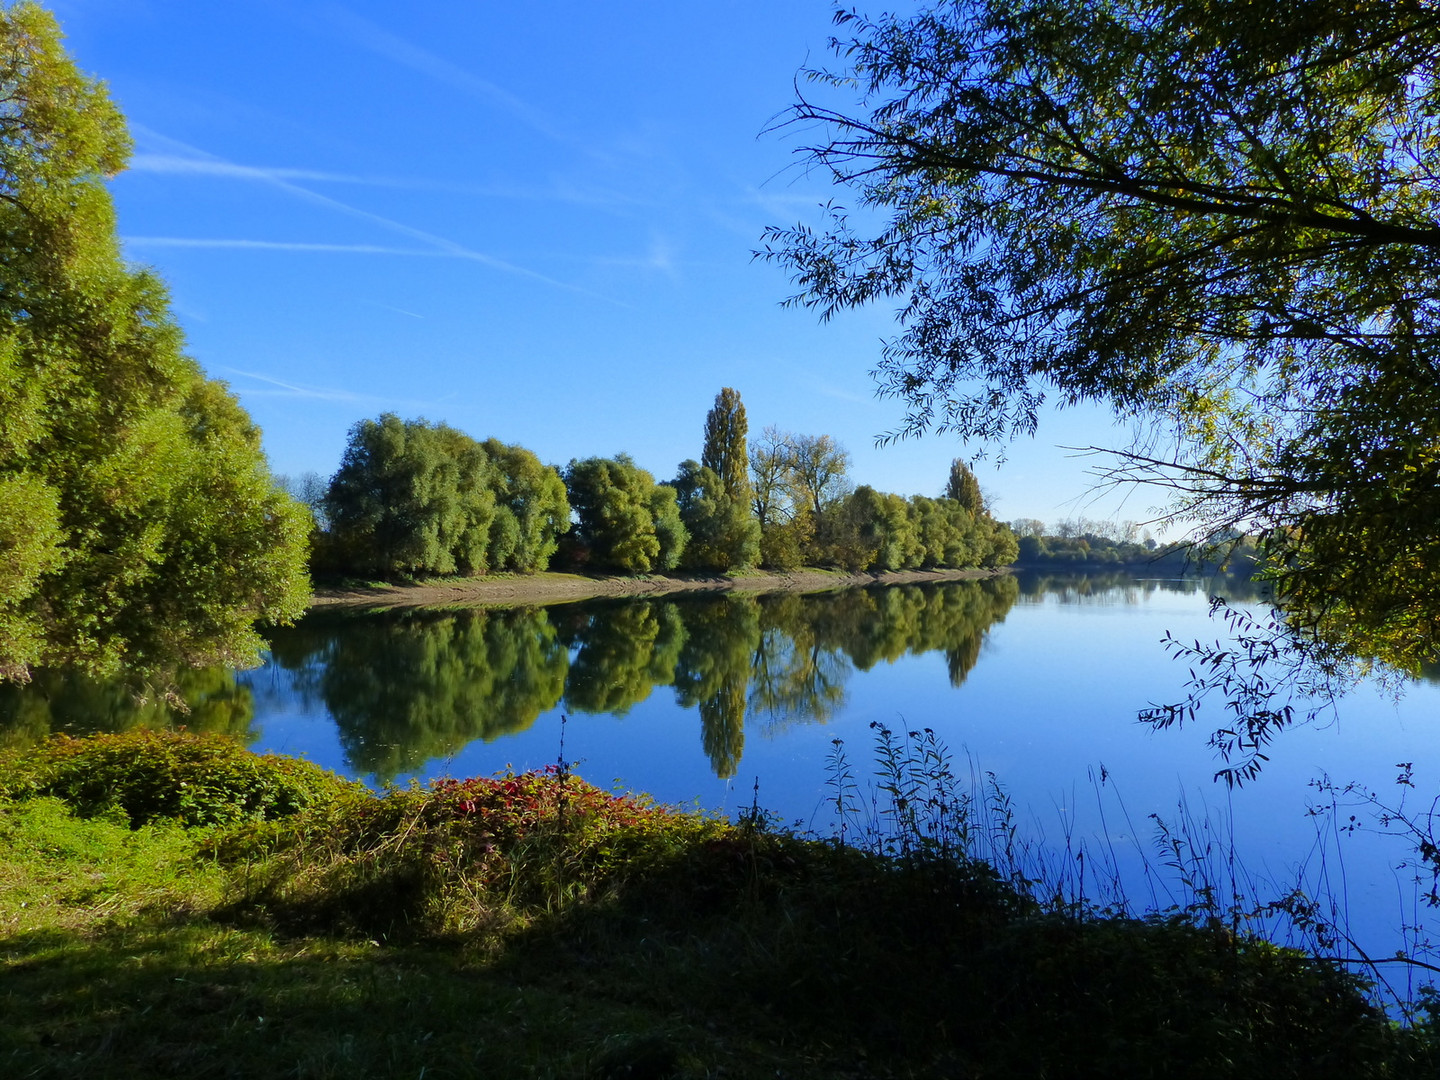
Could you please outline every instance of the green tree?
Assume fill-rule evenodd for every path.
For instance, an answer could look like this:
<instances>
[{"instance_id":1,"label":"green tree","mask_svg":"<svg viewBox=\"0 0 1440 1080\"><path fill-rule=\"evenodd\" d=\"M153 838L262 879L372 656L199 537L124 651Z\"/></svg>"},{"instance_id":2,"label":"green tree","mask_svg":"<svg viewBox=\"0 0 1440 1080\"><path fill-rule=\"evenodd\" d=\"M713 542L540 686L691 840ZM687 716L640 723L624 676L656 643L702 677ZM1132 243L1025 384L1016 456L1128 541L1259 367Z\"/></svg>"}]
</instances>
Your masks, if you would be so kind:
<instances>
[{"instance_id":1,"label":"green tree","mask_svg":"<svg viewBox=\"0 0 1440 1080\"><path fill-rule=\"evenodd\" d=\"M671 570L677 565L688 538L679 517L674 487L655 484L652 474L638 467L626 453L612 459L594 458L570 461L564 476L569 502L576 516L575 538L593 565L633 573Z\"/></svg>"},{"instance_id":2,"label":"green tree","mask_svg":"<svg viewBox=\"0 0 1440 1080\"><path fill-rule=\"evenodd\" d=\"M723 388L706 418L701 462L683 461L675 483L681 518L690 537L682 564L695 569L728 571L749 568L759 560L760 526L752 514L754 500L746 440L749 430L744 407L736 390Z\"/></svg>"},{"instance_id":3,"label":"green tree","mask_svg":"<svg viewBox=\"0 0 1440 1080\"><path fill-rule=\"evenodd\" d=\"M751 443L749 449L751 476L752 505L755 517L763 532L787 518L792 511L789 495L793 487L791 472L793 454L790 445L790 436L773 425L766 428L760 438Z\"/></svg>"},{"instance_id":4,"label":"green tree","mask_svg":"<svg viewBox=\"0 0 1440 1080\"><path fill-rule=\"evenodd\" d=\"M818 521L826 505L844 494L848 486L849 454L829 435L811 436L799 435L790 437L788 441L790 464L789 474L793 487L795 501L807 509Z\"/></svg>"},{"instance_id":5,"label":"green tree","mask_svg":"<svg viewBox=\"0 0 1440 1080\"><path fill-rule=\"evenodd\" d=\"M984 499L977 479L971 470L962 459L957 458L952 461L946 487L945 497L954 501L973 515L979 516L987 512Z\"/></svg>"},{"instance_id":6,"label":"green tree","mask_svg":"<svg viewBox=\"0 0 1440 1080\"><path fill-rule=\"evenodd\" d=\"M871 568L875 563L882 538L880 519L883 513L883 497L867 485L848 495L829 501L817 521L814 540L811 546L811 562L832 565L851 572L858 572Z\"/></svg>"},{"instance_id":7,"label":"green tree","mask_svg":"<svg viewBox=\"0 0 1440 1080\"><path fill-rule=\"evenodd\" d=\"M741 570L755 565L760 559L760 525L752 515L750 500L741 501L730 495L721 476L713 468L688 460L681 463L679 474L673 484L677 497L679 514L688 536L681 562L683 566L693 569L726 571Z\"/></svg>"},{"instance_id":8,"label":"green tree","mask_svg":"<svg viewBox=\"0 0 1440 1080\"><path fill-rule=\"evenodd\" d=\"M781 570L794 570L805 564L806 558L814 553L815 523L808 510L801 510L786 519L771 524L762 534L760 544L760 564L768 569Z\"/></svg>"},{"instance_id":9,"label":"green tree","mask_svg":"<svg viewBox=\"0 0 1440 1080\"><path fill-rule=\"evenodd\" d=\"M444 424L431 425L423 419L404 421L389 412L376 420L362 420L352 427L340 468L332 479L326 501L331 540L343 564L354 570L378 574L481 572L487 569L491 527L497 509L489 459L480 443Z\"/></svg>"},{"instance_id":10,"label":"green tree","mask_svg":"<svg viewBox=\"0 0 1440 1080\"><path fill-rule=\"evenodd\" d=\"M720 477L726 496L748 509L752 496L747 443L748 425L745 409L738 392L727 386L720 391L706 417L701 465L712 470Z\"/></svg>"},{"instance_id":11,"label":"green tree","mask_svg":"<svg viewBox=\"0 0 1440 1080\"><path fill-rule=\"evenodd\" d=\"M839 71L811 73L840 106L803 99L792 117L822 136L802 153L855 192L862 217L834 207L826 226L770 229L766 253L794 271L799 302L829 313L881 299L898 306L900 330L877 364L882 391L908 406L897 435L936 430L987 440L1034 431L1043 403L1102 402L1122 417L1160 420L1171 429L1173 454L1134 445L1118 459L1118 478L1156 480L1178 492L1174 510L1209 529L1256 532L1298 641L1386 659L1410 668L1435 655L1440 604L1440 193L1431 168L1440 138L1440 22L1421 0L1321 0L1287 5L1228 0L1078 4L1053 0L968 0L871 20L840 11Z\"/></svg>"},{"instance_id":12,"label":"green tree","mask_svg":"<svg viewBox=\"0 0 1440 1080\"><path fill-rule=\"evenodd\" d=\"M965 568L979 565L980 557L976 550L975 517L954 500L945 498L931 499L921 496L913 496L909 502L923 552L921 565L930 568Z\"/></svg>"},{"instance_id":13,"label":"green tree","mask_svg":"<svg viewBox=\"0 0 1440 1080\"><path fill-rule=\"evenodd\" d=\"M659 548L652 569L667 573L680 565L689 540L688 533L681 518L675 489L671 486L662 484L653 486L649 495L649 507Z\"/></svg>"},{"instance_id":14,"label":"green tree","mask_svg":"<svg viewBox=\"0 0 1440 1080\"><path fill-rule=\"evenodd\" d=\"M772 425L766 428L760 437L749 445L754 516L761 530L759 559L762 566L770 569L789 570L798 568L813 551L815 519L805 500L799 497L794 470L795 449L793 436Z\"/></svg>"},{"instance_id":15,"label":"green tree","mask_svg":"<svg viewBox=\"0 0 1440 1080\"><path fill-rule=\"evenodd\" d=\"M481 444L491 464L491 482L495 492L495 513L490 530L490 564L492 569L532 573L546 569L558 545L558 538L570 528L570 508L562 475L555 467L542 464L535 454L521 446L504 444L492 438Z\"/></svg>"},{"instance_id":16,"label":"green tree","mask_svg":"<svg viewBox=\"0 0 1440 1080\"><path fill-rule=\"evenodd\" d=\"M53 17L34 3L17 3L0 11L0 367L0 677L25 678L33 664L74 664L96 673L121 668L157 677L176 664L253 664L263 643L253 630L256 620L287 620L301 613L309 595L305 567L308 515L269 478L257 430L222 384L207 380L184 350L163 286L152 273L127 267L120 254L113 204L103 179L124 169L132 146L123 119L100 82L81 74L63 50Z\"/></svg>"}]
</instances>

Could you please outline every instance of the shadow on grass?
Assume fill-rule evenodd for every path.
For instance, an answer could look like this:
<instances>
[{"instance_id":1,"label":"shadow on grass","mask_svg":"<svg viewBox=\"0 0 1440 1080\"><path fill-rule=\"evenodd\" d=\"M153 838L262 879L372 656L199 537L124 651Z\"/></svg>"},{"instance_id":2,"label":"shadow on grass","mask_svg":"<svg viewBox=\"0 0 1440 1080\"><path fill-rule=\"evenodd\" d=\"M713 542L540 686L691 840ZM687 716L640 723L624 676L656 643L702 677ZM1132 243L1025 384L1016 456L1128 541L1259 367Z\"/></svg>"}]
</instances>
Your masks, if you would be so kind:
<instances>
[{"instance_id":1,"label":"shadow on grass","mask_svg":"<svg viewBox=\"0 0 1440 1080\"><path fill-rule=\"evenodd\" d=\"M628 1038L635 1047L673 1048L669 1075L707 1075L703 1069L686 1072L690 1046L702 1049L714 1038L703 1029L656 1028L667 1021L616 999L581 999L557 986L541 987L494 974L454 950L421 947L389 948L354 942L271 940L261 933L198 923L140 926L89 937L48 933L4 941L0 1074L9 1077L467 1077L603 1075L605 1057Z\"/></svg>"},{"instance_id":2,"label":"shadow on grass","mask_svg":"<svg viewBox=\"0 0 1440 1080\"><path fill-rule=\"evenodd\" d=\"M977 864L895 864L785 837L713 841L557 915L537 918L500 941L466 937L398 944L283 934L251 924L157 918L93 934L35 933L1 942L0 1074L12 1077L708 1077L985 1076L1350 1077L1434 1074L1425 1041L1387 1026L1343 974L1303 956L1188 926L1130 920L1084 921L1040 914Z\"/></svg>"}]
</instances>

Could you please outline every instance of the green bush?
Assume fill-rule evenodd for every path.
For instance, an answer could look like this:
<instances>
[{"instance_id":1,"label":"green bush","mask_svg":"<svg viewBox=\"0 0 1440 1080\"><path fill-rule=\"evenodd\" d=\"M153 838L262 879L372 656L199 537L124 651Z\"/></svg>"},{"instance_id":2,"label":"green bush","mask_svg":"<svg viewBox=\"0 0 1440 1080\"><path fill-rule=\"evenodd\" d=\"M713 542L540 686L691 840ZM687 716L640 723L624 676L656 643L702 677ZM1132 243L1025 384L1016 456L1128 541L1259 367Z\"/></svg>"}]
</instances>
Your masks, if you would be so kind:
<instances>
[{"instance_id":1,"label":"green bush","mask_svg":"<svg viewBox=\"0 0 1440 1080\"><path fill-rule=\"evenodd\" d=\"M121 812L134 829L158 819L175 820L188 827L285 817L308 807L333 800L358 786L312 763L294 758L253 754L237 742L223 736L174 731L135 730L127 733L76 738L61 736L7 757L0 765L0 794L11 799L53 795L67 803L82 817Z\"/></svg>"},{"instance_id":2,"label":"green bush","mask_svg":"<svg viewBox=\"0 0 1440 1080\"><path fill-rule=\"evenodd\" d=\"M620 879L644 875L679 852L730 832L731 826L708 816L675 812L641 798L611 794L553 767L548 770L496 777L440 781L341 804L282 825L255 825L216 837L208 850L221 862L245 869L244 895L232 906L235 916L263 915L296 928L397 938L514 930L543 912L557 913L615 886Z\"/></svg>"}]
</instances>

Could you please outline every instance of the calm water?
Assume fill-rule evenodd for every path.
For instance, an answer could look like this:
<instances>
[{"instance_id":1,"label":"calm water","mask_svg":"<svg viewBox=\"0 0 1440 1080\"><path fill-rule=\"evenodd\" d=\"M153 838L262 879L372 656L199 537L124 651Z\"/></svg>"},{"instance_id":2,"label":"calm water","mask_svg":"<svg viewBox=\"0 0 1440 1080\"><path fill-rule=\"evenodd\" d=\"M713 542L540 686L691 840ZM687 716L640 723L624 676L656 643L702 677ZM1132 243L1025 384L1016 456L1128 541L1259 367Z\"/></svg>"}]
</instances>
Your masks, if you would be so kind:
<instances>
[{"instance_id":1,"label":"calm water","mask_svg":"<svg viewBox=\"0 0 1440 1080\"><path fill-rule=\"evenodd\" d=\"M1112 853L1135 900L1166 905L1179 889L1142 868L1157 853L1155 813L1169 821L1208 818L1213 837L1234 844L1252 874L1283 884L1322 876L1373 955L1394 951L1393 927L1415 917L1416 888L1391 870L1406 850L1366 830L1343 836L1307 811L1322 798L1311 782L1324 775L1398 797L1397 763L1412 762L1419 806L1440 791L1440 686L1416 684L1397 702L1368 687L1344 699L1328 723L1286 731L1259 780L1233 793L1211 780L1217 764L1206 737L1225 717L1219 709L1192 728L1155 733L1134 720L1138 708L1179 697L1186 670L1160 647L1163 634L1213 641L1224 627L1209 618L1204 584L1114 577L876 587L817 595L735 596L575 603L551 607L381 614L323 613L274 634L269 662L253 672L198 672L184 689L195 706L190 726L242 734L256 750L298 754L375 784L544 766L563 754L591 782L649 792L660 800L732 814L757 800L784 820L823 830L831 826L825 768L839 738L858 773L867 773L876 722L898 730L930 727L949 745L965 775L994 773L1036 844ZM140 713L124 692L89 683L41 679L31 691L0 693L0 724L13 740L55 729L117 728L165 719L160 709Z\"/></svg>"}]
</instances>

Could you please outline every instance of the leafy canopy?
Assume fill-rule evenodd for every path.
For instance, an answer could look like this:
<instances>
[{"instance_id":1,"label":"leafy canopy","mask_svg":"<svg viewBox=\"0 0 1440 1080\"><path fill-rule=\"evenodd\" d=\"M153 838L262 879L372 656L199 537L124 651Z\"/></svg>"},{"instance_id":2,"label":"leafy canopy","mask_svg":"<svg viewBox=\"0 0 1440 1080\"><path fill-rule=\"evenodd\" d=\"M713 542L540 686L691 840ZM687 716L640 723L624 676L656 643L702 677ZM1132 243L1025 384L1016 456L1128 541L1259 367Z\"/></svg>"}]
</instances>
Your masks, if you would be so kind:
<instances>
[{"instance_id":1,"label":"leafy canopy","mask_svg":"<svg viewBox=\"0 0 1440 1080\"><path fill-rule=\"evenodd\" d=\"M728 387L721 390L706 417L701 463L690 460L682 462L672 486L676 489L680 515L689 537L681 563L691 569L728 571L746 569L760 560L761 524L754 514L755 493L751 483L746 412L738 392Z\"/></svg>"},{"instance_id":2,"label":"leafy canopy","mask_svg":"<svg viewBox=\"0 0 1440 1080\"><path fill-rule=\"evenodd\" d=\"M1043 405L1096 401L1137 422L1137 442L1119 456L1114 478L1159 481L1175 490L1174 514L1207 530L1256 530L1299 638L1411 667L1434 655L1440 604L1440 187L1432 170L1440 139L1440 14L1423 0L1318 0L1278 5L1238 0L959 0L903 17L837 13L839 70L808 72L826 101L801 99L790 120L812 136L800 154L855 194L858 213L831 204L826 226L769 229L764 256L789 268L799 289L791 300L828 314L880 300L898 303L899 334L887 344L875 371L882 391L906 404L905 421L890 437L938 431L987 440L1034 432Z\"/></svg>"},{"instance_id":3,"label":"leafy canopy","mask_svg":"<svg viewBox=\"0 0 1440 1080\"><path fill-rule=\"evenodd\" d=\"M627 454L622 453L611 459L594 457L570 462L564 473L569 502L575 513L574 537L593 565L629 573L667 572L676 568L689 537L681 520L674 487L656 483L651 473L637 466Z\"/></svg>"},{"instance_id":4,"label":"leafy canopy","mask_svg":"<svg viewBox=\"0 0 1440 1080\"><path fill-rule=\"evenodd\" d=\"M569 529L569 508L561 475L524 448L489 439L482 443L443 423L432 424L423 419L406 420L388 412L373 420L361 420L352 427L340 468L331 480L322 505L329 528L323 537L328 561L340 570L387 575L474 573L493 571L535 572L546 568L561 533Z\"/></svg>"},{"instance_id":5,"label":"leafy canopy","mask_svg":"<svg viewBox=\"0 0 1440 1080\"><path fill-rule=\"evenodd\" d=\"M75 664L96 673L120 668L162 680L177 664L254 663L262 644L253 627L257 620L283 621L301 613L308 598L305 510L273 485L260 447L258 431L223 384L206 379L184 350L163 286L151 272L127 266L120 253L112 202L103 180L125 167L131 146L124 120L99 82L79 72L64 51L53 16L33 3L0 8L0 677L27 678L32 665Z\"/></svg>"}]
</instances>

